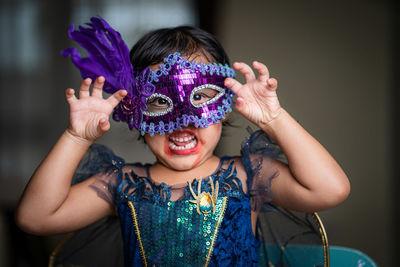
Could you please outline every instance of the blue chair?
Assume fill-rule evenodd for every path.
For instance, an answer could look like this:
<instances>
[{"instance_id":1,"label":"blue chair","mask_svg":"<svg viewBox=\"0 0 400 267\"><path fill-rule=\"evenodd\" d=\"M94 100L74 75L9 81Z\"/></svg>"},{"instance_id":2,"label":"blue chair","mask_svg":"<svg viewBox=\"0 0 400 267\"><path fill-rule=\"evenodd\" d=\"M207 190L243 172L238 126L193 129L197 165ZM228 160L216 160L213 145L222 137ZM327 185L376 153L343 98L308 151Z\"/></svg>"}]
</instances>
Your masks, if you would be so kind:
<instances>
[{"instance_id":1,"label":"blue chair","mask_svg":"<svg viewBox=\"0 0 400 267\"><path fill-rule=\"evenodd\" d=\"M259 227L258 236L262 241L262 245L260 251L260 266L277 267L342 267L377 267L377 265L372 259L362 252L355 249L337 246L329 246L326 232L322 222L317 213L308 213L294 212L283 208L270 205L269 209L259 214L259 222L262 227Z\"/></svg>"},{"instance_id":2,"label":"blue chair","mask_svg":"<svg viewBox=\"0 0 400 267\"><path fill-rule=\"evenodd\" d=\"M328 259L322 264L324 265L315 264L316 260L315 255L322 253L321 248L317 246L295 245L290 245L285 248L282 256L282 247L276 246L268 246L269 255L269 262L259 266L267 266L271 267L282 266L305 267L321 266L332 267L377 267L377 264L368 256L364 253L358 250L350 248L337 246L330 246Z\"/></svg>"},{"instance_id":3,"label":"blue chair","mask_svg":"<svg viewBox=\"0 0 400 267\"><path fill-rule=\"evenodd\" d=\"M330 246L329 250L330 258L330 267L345 267L349 266L360 267L377 267L377 264L368 256L362 252L358 250L350 248L337 246Z\"/></svg>"}]
</instances>

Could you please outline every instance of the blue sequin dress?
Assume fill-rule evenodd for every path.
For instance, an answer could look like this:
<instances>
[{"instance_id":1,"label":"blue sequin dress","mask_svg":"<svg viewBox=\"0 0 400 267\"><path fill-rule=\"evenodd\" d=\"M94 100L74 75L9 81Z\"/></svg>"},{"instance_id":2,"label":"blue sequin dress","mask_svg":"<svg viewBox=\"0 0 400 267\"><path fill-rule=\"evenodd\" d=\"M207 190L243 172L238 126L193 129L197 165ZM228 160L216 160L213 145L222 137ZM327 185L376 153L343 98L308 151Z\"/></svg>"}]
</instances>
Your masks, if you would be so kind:
<instances>
[{"instance_id":1,"label":"blue sequin dress","mask_svg":"<svg viewBox=\"0 0 400 267\"><path fill-rule=\"evenodd\" d=\"M216 172L202 181L199 194L198 180L194 180L191 184L194 194L190 192L189 185L182 187L170 187L164 184L155 184L148 175L140 177L137 173L144 172L148 173L148 165L142 165L136 164L124 168L130 170L118 179L117 186L116 201L121 224L125 247L125 261L127 266L174 266L178 265L185 266L258 266L258 249L259 245L253 234L251 222L251 207L250 196L243 191L241 181L237 176L235 161L240 160L226 157L221 159L220 166ZM211 209L207 214L197 210L197 203L189 202L200 194L213 194L218 184L219 189L215 205L215 213ZM178 199L171 202L172 195ZM184 195L178 196L180 190Z\"/></svg>"},{"instance_id":2,"label":"blue sequin dress","mask_svg":"<svg viewBox=\"0 0 400 267\"><path fill-rule=\"evenodd\" d=\"M98 179L92 186L101 197L112 203L117 209L121 226L124 246L124 256L125 266L258 266L259 258L259 242L253 233L252 224L252 212L257 212L257 203L270 201L272 196L269 190L271 179L278 174L271 166L271 157L275 152L273 147L267 147L267 143L263 143L260 151L249 138L242 147L242 157L222 157L218 168L208 177L201 180L195 178L190 183L170 186L163 183L159 184L153 181L150 175L148 164L126 164L124 160L114 155L108 148L98 145L92 146L87 158L82 161L84 173L76 175L83 177L97 172Z\"/></svg>"},{"instance_id":3,"label":"blue sequin dress","mask_svg":"<svg viewBox=\"0 0 400 267\"><path fill-rule=\"evenodd\" d=\"M222 157L219 166L210 176L201 180L193 179L190 184L170 185L155 183L151 177L148 164L127 164L105 146L93 145L82 160L74 176L74 182L78 183L92 176L98 177L91 186L99 196L113 205L120 216L110 216L76 232L60 245L53 259L55 264L62 266L78 265L83 266L189 266L327 266L327 246L322 235L323 230L312 214L289 211L270 204L272 197L270 190L271 182L278 174L271 164L276 158L282 160L279 148L261 131L256 131L242 143L241 157ZM257 225L253 235L252 221L256 219Z\"/></svg>"}]
</instances>

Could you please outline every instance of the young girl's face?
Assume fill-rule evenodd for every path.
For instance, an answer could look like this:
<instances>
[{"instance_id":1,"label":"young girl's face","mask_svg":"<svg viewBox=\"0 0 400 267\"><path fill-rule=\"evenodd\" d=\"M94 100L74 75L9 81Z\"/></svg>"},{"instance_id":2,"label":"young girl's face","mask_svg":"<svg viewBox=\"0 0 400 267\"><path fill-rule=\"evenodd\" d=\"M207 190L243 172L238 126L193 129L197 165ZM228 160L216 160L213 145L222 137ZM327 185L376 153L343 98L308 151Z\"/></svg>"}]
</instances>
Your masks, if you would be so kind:
<instances>
[{"instance_id":1,"label":"young girl's face","mask_svg":"<svg viewBox=\"0 0 400 267\"><path fill-rule=\"evenodd\" d=\"M181 171L189 170L198 166L205 162L213 156L213 152L221 136L221 123L213 124L206 128L196 128L192 126L175 131L170 134L161 135L157 134L153 136L146 134L144 137L149 147L156 157L159 162L168 168Z\"/></svg>"},{"instance_id":2,"label":"young girl's face","mask_svg":"<svg viewBox=\"0 0 400 267\"><path fill-rule=\"evenodd\" d=\"M209 125L207 128L196 128L193 126L189 126L180 130L175 131L170 134L167 133L163 135L155 134L153 137L146 133L144 137L146 142L158 161L168 168L181 171L188 170L200 165L205 162L213 156L213 152L221 136L221 123ZM193 54L189 59L198 62L208 63L207 58L200 52ZM160 67L157 63L149 68L156 69Z\"/></svg>"}]
</instances>

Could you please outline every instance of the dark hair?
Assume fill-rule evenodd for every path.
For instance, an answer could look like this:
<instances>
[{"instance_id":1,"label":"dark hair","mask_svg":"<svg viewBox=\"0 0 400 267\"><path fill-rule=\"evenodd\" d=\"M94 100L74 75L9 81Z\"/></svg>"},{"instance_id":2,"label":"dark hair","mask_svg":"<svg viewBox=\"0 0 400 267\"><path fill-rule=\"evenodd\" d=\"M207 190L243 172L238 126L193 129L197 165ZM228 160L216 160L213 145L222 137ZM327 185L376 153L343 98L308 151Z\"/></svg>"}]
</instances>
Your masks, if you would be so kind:
<instances>
[{"instance_id":1,"label":"dark hair","mask_svg":"<svg viewBox=\"0 0 400 267\"><path fill-rule=\"evenodd\" d=\"M164 28L152 31L146 34L140 39L136 43L130 51L130 59L134 69L135 75L137 75L142 71L149 66L162 62L165 57L176 52L180 52L182 56L190 57L190 56L199 51L209 62L214 62L229 65L229 59L224 49L217 39L211 34L199 28L188 26L181 26L173 28ZM225 125L229 125L235 127L229 120L222 123ZM138 140L145 142L144 138L139 133Z\"/></svg>"},{"instance_id":2,"label":"dark hair","mask_svg":"<svg viewBox=\"0 0 400 267\"><path fill-rule=\"evenodd\" d=\"M143 36L133 47L130 52L130 58L136 74L140 72L149 66L162 62L163 59L174 52L180 52L184 56L188 57L197 52L202 53L209 62L214 62L224 64L229 64L229 59L225 51L222 46L213 35L199 28L188 26L181 26L173 28L164 28L152 31Z\"/></svg>"}]
</instances>

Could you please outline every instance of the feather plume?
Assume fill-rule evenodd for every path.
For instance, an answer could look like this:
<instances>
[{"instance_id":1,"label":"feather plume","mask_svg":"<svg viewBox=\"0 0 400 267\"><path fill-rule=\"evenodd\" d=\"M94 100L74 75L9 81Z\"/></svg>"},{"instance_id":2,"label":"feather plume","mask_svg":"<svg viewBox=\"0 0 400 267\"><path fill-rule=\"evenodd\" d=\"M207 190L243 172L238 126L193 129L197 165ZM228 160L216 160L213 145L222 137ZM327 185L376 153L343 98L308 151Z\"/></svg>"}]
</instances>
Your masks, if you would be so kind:
<instances>
[{"instance_id":1,"label":"feather plume","mask_svg":"<svg viewBox=\"0 0 400 267\"><path fill-rule=\"evenodd\" d=\"M91 23L87 23L87 28L79 26L78 30L74 30L74 25L71 25L68 31L69 37L76 42L87 51L88 57L82 58L79 52L76 48L68 48L61 53L65 57L71 56L72 63L80 70L82 78L90 78L94 80L99 76L105 76L105 83L102 89L107 93L112 94L121 89L125 89L128 93L119 105L114 109L113 118L117 121L123 121L127 122L130 129L134 127L139 128L143 117L143 111L147 109L146 104L146 99L154 92L155 86L148 82L150 70L147 68L135 79L132 65L129 58L129 50L122 38L119 32L115 31L106 21L100 18L92 17Z\"/></svg>"},{"instance_id":2,"label":"feather plume","mask_svg":"<svg viewBox=\"0 0 400 267\"><path fill-rule=\"evenodd\" d=\"M68 31L69 37L78 43L81 47L85 48L88 54L88 58L82 58L79 52L76 48L68 48L61 53L65 57L71 56L71 60L80 71L83 78L90 78L94 80L99 76L104 76L106 81L103 90L111 94L121 89L128 90L128 95L133 96L134 94L132 86L135 82L132 65L129 58L129 50L119 33L112 28L106 21L100 18L92 17L91 23L87 23L87 28L79 26L78 30L74 30L74 25L71 25Z\"/></svg>"}]
</instances>

